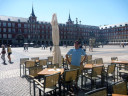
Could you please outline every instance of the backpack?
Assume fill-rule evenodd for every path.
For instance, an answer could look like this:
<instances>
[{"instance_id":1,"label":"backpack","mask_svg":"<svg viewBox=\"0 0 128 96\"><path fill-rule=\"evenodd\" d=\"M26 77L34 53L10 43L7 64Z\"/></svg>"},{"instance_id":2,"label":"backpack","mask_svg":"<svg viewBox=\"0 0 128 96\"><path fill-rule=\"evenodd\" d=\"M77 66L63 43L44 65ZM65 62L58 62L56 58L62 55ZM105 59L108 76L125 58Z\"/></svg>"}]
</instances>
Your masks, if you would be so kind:
<instances>
[{"instance_id":1,"label":"backpack","mask_svg":"<svg viewBox=\"0 0 128 96\"><path fill-rule=\"evenodd\" d=\"M2 54L5 54L7 52L4 50L2 50Z\"/></svg>"}]
</instances>

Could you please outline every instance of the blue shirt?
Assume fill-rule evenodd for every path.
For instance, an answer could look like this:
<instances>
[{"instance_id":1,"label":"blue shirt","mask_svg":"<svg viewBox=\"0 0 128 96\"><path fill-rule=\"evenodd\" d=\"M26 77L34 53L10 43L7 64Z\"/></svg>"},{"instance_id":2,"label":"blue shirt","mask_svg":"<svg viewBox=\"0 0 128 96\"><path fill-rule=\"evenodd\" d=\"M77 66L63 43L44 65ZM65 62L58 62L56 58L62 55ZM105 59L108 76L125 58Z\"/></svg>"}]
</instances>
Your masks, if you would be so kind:
<instances>
[{"instance_id":1,"label":"blue shirt","mask_svg":"<svg viewBox=\"0 0 128 96\"><path fill-rule=\"evenodd\" d=\"M78 49L70 49L67 54L68 55L72 55L71 64L76 66L80 66L81 59L81 55L85 55L86 54L84 50L80 48Z\"/></svg>"}]
</instances>

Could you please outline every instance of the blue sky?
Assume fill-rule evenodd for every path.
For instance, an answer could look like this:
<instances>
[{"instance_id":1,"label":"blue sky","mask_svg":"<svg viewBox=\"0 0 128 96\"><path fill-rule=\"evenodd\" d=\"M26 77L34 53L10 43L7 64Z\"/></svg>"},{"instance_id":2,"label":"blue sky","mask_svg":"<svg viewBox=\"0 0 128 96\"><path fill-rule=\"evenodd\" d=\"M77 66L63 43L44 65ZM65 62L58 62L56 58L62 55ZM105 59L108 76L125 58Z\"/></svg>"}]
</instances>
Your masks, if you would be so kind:
<instances>
[{"instance_id":1,"label":"blue sky","mask_svg":"<svg viewBox=\"0 0 128 96\"><path fill-rule=\"evenodd\" d=\"M11 16L18 17L22 17L27 18L30 16L32 8L32 4L33 2L34 11L38 21L44 21L51 22L52 14L55 13L57 14L59 24L60 23L66 23L68 19L69 15L69 10L70 12L71 20L76 21L76 16L78 19L78 21L82 20L82 24L99 26L101 25L116 24L121 23L128 22L128 0L0 0L0 15Z\"/></svg>"}]
</instances>

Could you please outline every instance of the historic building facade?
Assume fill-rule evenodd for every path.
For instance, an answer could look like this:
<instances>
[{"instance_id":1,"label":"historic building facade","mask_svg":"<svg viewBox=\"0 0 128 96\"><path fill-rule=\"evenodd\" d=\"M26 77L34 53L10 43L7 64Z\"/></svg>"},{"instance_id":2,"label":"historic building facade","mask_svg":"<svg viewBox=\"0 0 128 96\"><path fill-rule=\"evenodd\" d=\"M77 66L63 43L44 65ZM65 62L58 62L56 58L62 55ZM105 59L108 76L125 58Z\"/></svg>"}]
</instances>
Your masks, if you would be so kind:
<instances>
[{"instance_id":1,"label":"historic building facade","mask_svg":"<svg viewBox=\"0 0 128 96\"><path fill-rule=\"evenodd\" d=\"M101 31L101 33L104 35L102 36L106 38L104 39L108 42L118 43L123 42L128 42L128 22L126 23L124 23L112 25L108 25L102 26L100 27Z\"/></svg>"},{"instance_id":2,"label":"historic building facade","mask_svg":"<svg viewBox=\"0 0 128 96\"><path fill-rule=\"evenodd\" d=\"M14 17L6 16L0 16L0 45L3 44L9 44L14 45L23 46L24 43L32 43L40 45L42 44L51 45L52 43L52 28L50 22L47 22L37 21L37 17L35 16L33 8L32 7L32 12L29 18ZM112 41L110 42L117 41L128 41L128 27L126 23L119 26L104 26L98 27L100 26L82 25L80 20L78 24L78 20L76 17L76 22L72 21L69 13L69 18L65 25L60 23L59 23L60 41L60 45L66 44L67 45L73 45L73 42L78 39L79 39L84 43L88 44L90 38L95 38L96 40L96 42L107 42Z\"/></svg>"}]
</instances>

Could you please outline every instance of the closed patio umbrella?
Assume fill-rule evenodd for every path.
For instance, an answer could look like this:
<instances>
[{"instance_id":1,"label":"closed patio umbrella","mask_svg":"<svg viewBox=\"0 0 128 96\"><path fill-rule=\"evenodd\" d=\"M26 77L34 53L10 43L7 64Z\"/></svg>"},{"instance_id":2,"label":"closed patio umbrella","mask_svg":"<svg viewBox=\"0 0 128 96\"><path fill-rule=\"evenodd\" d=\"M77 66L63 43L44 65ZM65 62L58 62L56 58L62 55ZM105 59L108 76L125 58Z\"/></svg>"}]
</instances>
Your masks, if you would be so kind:
<instances>
[{"instance_id":1,"label":"closed patio umbrella","mask_svg":"<svg viewBox=\"0 0 128 96\"><path fill-rule=\"evenodd\" d=\"M62 65L61 60L61 53L59 45L59 30L58 26L57 17L55 13L54 13L52 17L51 26L52 24L52 34L53 48L53 64L59 64L59 67L61 67L61 63Z\"/></svg>"}]
</instances>

